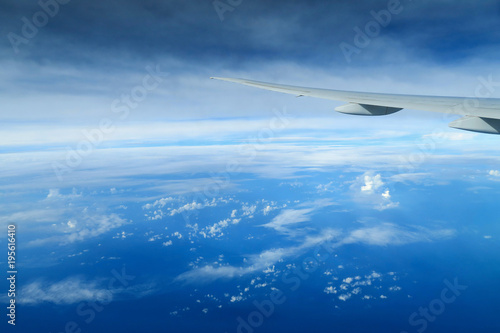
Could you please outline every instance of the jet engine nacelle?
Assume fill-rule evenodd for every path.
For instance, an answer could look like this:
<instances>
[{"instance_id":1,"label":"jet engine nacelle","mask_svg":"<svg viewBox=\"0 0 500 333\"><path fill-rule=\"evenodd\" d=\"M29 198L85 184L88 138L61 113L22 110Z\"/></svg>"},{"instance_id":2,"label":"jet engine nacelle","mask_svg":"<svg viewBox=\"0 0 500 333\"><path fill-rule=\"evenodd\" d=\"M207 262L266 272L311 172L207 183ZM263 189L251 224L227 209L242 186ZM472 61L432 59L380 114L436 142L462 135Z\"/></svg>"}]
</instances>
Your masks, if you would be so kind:
<instances>
[{"instance_id":1,"label":"jet engine nacelle","mask_svg":"<svg viewBox=\"0 0 500 333\"><path fill-rule=\"evenodd\" d=\"M500 119L496 119L480 117L472 116L466 116L450 123L449 127L475 132L494 134L500 134Z\"/></svg>"},{"instance_id":2,"label":"jet engine nacelle","mask_svg":"<svg viewBox=\"0 0 500 333\"><path fill-rule=\"evenodd\" d=\"M402 110L402 108L396 108L381 106L370 105L364 104L349 103L349 104L337 107L335 111L342 113L354 115L373 116L378 116L391 114L396 112Z\"/></svg>"}]
</instances>

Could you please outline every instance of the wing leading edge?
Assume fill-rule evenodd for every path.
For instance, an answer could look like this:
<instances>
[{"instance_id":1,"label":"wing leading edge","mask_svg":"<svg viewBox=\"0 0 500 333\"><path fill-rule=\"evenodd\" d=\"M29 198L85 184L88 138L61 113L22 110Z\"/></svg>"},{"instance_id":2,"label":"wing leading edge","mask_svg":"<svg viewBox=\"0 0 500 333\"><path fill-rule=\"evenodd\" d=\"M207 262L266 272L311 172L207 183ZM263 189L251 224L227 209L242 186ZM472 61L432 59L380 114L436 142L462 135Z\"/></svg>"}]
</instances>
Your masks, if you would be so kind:
<instances>
[{"instance_id":1,"label":"wing leading edge","mask_svg":"<svg viewBox=\"0 0 500 333\"><path fill-rule=\"evenodd\" d=\"M350 104L337 107L336 111L349 114L373 116L385 115L393 113L405 108L462 115L464 117L452 122L449 126L454 128L485 133L500 134L500 99L428 96L359 92L323 89L277 84L243 79L212 77L214 79L238 83L258 88L301 96L306 96L346 102Z\"/></svg>"}]
</instances>

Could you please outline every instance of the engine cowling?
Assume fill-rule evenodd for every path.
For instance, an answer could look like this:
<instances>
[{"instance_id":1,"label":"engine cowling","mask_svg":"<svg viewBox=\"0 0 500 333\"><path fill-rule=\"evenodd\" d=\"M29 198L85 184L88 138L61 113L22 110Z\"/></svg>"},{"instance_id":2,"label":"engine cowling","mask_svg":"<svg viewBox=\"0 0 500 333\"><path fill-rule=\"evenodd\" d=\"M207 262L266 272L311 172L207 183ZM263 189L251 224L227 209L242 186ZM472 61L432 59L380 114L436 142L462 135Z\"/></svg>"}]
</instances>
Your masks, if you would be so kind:
<instances>
[{"instance_id":1,"label":"engine cowling","mask_svg":"<svg viewBox=\"0 0 500 333\"><path fill-rule=\"evenodd\" d=\"M449 127L475 132L483 133L496 134L500 134L500 119L487 118L474 116L466 116L450 123Z\"/></svg>"},{"instance_id":2,"label":"engine cowling","mask_svg":"<svg viewBox=\"0 0 500 333\"><path fill-rule=\"evenodd\" d=\"M396 108L381 106L369 105L365 104L349 103L350 104L340 106L334 109L336 111L342 113L354 115L373 116L378 116L391 114L396 112L402 110L402 108Z\"/></svg>"}]
</instances>

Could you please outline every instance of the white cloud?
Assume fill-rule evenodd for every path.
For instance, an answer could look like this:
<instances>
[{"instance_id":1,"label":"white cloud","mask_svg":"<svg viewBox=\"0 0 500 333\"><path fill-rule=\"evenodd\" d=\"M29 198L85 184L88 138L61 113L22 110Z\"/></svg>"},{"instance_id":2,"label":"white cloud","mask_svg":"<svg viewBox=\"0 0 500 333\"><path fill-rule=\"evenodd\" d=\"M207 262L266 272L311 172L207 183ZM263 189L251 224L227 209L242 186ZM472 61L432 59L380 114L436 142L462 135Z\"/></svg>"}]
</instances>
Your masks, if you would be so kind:
<instances>
[{"instance_id":1,"label":"white cloud","mask_svg":"<svg viewBox=\"0 0 500 333\"><path fill-rule=\"evenodd\" d=\"M490 170L489 173L490 176L499 177L500 177L500 171L498 170Z\"/></svg>"},{"instance_id":2,"label":"white cloud","mask_svg":"<svg viewBox=\"0 0 500 333\"><path fill-rule=\"evenodd\" d=\"M296 231L289 228L290 225L292 225L303 222L310 221L311 217L309 215L313 210L313 208L309 208L305 209L286 209L280 212L278 216L274 217L272 221L261 226L273 229L280 233L289 234L295 233Z\"/></svg>"},{"instance_id":3,"label":"white cloud","mask_svg":"<svg viewBox=\"0 0 500 333\"><path fill-rule=\"evenodd\" d=\"M21 304L34 305L45 302L57 304L72 304L84 301L98 301L102 300L111 301L113 294L100 286L96 281L87 281L79 277L72 277L62 281L54 283L49 283L41 281L33 282L21 288L19 295L19 301Z\"/></svg>"},{"instance_id":4,"label":"white cloud","mask_svg":"<svg viewBox=\"0 0 500 333\"><path fill-rule=\"evenodd\" d=\"M117 233L114 237L113 235L113 239L126 239L128 237L133 235L133 233L128 233L124 231L120 232L122 233Z\"/></svg>"},{"instance_id":5,"label":"white cloud","mask_svg":"<svg viewBox=\"0 0 500 333\"><path fill-rule=\"evenodd\" d=\"M167 198L162 198L158 200L151 204L147 204L142 207L144 209L149 209L159 207L157 208L162 208L168 203L175 201L172 197L165 197Z\"/></svg>"},{"instance_id":6,"label":"white cloud","mask_svg":"<svg viewBox=\"0 0 500 333\"><path fill-rule=\"evenodd\" d=\"M383 142L385 148L389 145L391 149L382 149L377 145L351 145L353 146L318 144L317 140L309 144L302 142L303 135L297 137L295 141L281 143L277 140L259 146L259 153L250 161L241 158L241 141L231 141L224 145L201 145L186 147L172 144L153 147L123 148L120 140L112 142L120 148L97 149L85 158L85 168L75 168L63 176L65 185L75 187L83 186L93 188L116 183L118 179L122 187L131 186L143 186L144 191L152 190L173 195L193 193L202 193L208 187L216 185L221 190L234 189L238 185L233 181L228 181L222 177L226 169L228 159L237 161L242 173L246 172L267 178L287 179L304 170L326 170L333 167L345 167L354 165L358 168L371 169L375 164L380 171L394 171L409 165L401 159L409 157L408 150L415 147L415 140L401 141L395 147L392 141ZM0 190L26 190L21 180L32 174L39 175L36 182L29 185L34 190L46 190L54 187L54 172L51 162L58 161L64 164L67 151L55 148L47 151L34 151L5 154L0 167L0 173L8 180L0 184ZM464 170L470 164L497 165L494 156L498 156L500 148L486 138L481 147L463 141L461 145L450 145L446 142L440 143L440 150L426 157L426 165L453 165ZM323 130L331 133L331 128L343 129L337 119L323 118L302 118L291 121L291 129L309 130L314 129L319 131L316 139L324 135ZM196 174L200 169L200 160L211 170L220 170L222 179L206 178L195 178L179 180L166 180L165 175ZM217 123L218 130L232 131L233 123L221 121ZM356 191L361 193L361 186L367 191L376 187L376 183L368 184L363 179ZM443 179L456 178L459 173L444 173L436 172L436 177ZM145 188L143 179L138 175L147 175L153 180ZM137 129L137 137L146 132L141 124ZM423 128L424 121L416 121L415 130ZM238 127L248 126L248 122L239 119ZM165 135L166 131L161 123L161 134ZM127 141L131 133L126 133ZM176 157L168 160L167 156ZM22 136L16 132L16 137ZM394 199L396 193L391 193Z\"/></svg>"},{"instance_id":7,"label":"white cloud","mask_svg":"<svg viewBox=\"0 0 500 333\"><path fill-rule=\"evenodd\" d=\"M224 236L224 229L228 228L231 225L237 224L239 223L241 219L234 219L228 218L215 223L215 224L204 227L199 233L201 235L205 238L219 238L223 236Z\"/></svg>"},{"instance_id":8,"label":"white cloud","mask_svg":"<svg viewBox=\"0 0 500 333\"><path fill-rule=\"evenodd\" d=\"M267 205L262 211L264 216L266 216L271 212L274 210L276 210L280 208L276 206L275 206L271 204L269 205Z\"/></svg>"},{"instance_id":9,"label":"white cloud","mask_svg":"<svg viewBox=\"0 0 500 333\"><path fill-rule=\"evenodd\" d=\"M208 265L188 271L176 277L175 281L182 281L187 283L200 282L210 282L217 279L224 278L233 278L249 274L257 271L261 271L275 264L280 260L299 254L312 247L332 240L339 235L338 231L330 229L324 229L316 236L310 236L305 238L302 243L294 247L282 248L276 248L265 250L260 253L249 256L248 262L247 266L238 267L229 265L216 267Z\"/></svg>"},{"instance_id":10,"label":"white cloud","mask_svg":"<svg viewBox=\"0 0 500 333\"><path fill-rule=\"evenodd\" d=\"M48 194L47 197L48 198L58 197L59 195L59 189L50 189Z\"/></svg>"},{"instance_id":11,"label":"white cloud","mask_svg":"<svg viewBox=\"0 0 500 333\"><path fill-rule=\"evenodd\" d=\"M265 274L274 273L275 271L275 265L272 265L272 267L269 267L262 271Z\"/></svg>"},{"instance_id":12,"label":"white cloud","mask_svg":"<svg viewBox=\"0 0 500 333\"><path fill-rule=\"evenodd\" d=\"M477 133L459 132L440 132L442 133L432 134L427 134L423 136L423 139L430 139L439 142L443 140L456 141L470 140L475 138L478 134Z\"/></svg>"},{"instance_id":13,"label":"white cloud","mask_svg":"<svg viewBox=\"0 0 500 333\"><path fill-rule=\"evenodd\" d=\"M340 247L346 244L353 244L358 243L362 244L379 246L400 245L417 242L427 242L439 239L453 237L456 231L448 229L441 229L431 230L420 227L416 227L412 229L404 229L391 223L385 223L374 227L356 229L349 232L342 237L342 233L338 230L328 229L323 230L314 236L309 235L303 239L300 245L294 247L271 249L263 251L261 253L249 256L248 265L239 267L229 265L216 267L208 265L180 274L175 280L189 283L198 282L208 282L222 278L232 278L241 276L255 272L265 270L274 265L279 261L298 254L319 244L327 242L331 243L332 248ZM367 281L359 281L362 277L357 277L353 278L349 277L344 279L344 284L352 284L353 287L364 285L370 285L372 280L382 277L379 273L373 272L365 277ZM344 268L340 264L338 268ZM348 298L345 294L343 298ZM304 219L300 216L300 220Z\"/></svg>"},{"instance_id":14,"label":"white cloud","mask_svg":"<svg viewBox=\"0 0 500 333\"><path fill-rule=\"evenodd\" d=\"M309 202L301 204L300 207L308 207L301 209L285 209L280 212L272 221L261 226L273 229L280 233L285 234L292 236L297 236L300 231L296 228L291 228L295 225L299 223L306 222L311 220L311 214L318 209L333 205L335 204L328 200L320 200L313 202Z\"/></svg>"},{"instance_id":15,"label":"white cloud","mask_svg":"<svg viewBox=\"0 0 500 333\"><path fill-rule=\"evenodd\" d=\"M361 192L365 192L369 194L371 194L376 190L385 184L382 182L380 174L373 176L366 174L365 174L363 178L364 178L364 184L361 188Z\"/></svg>"},{"instance_id":16,"label":"white cloud","mask_svg":"<svg viewBox=\"0 0 500 333\"><path fill-rule=\"evenodd\" d=\"M408 183L412 182L413 183L417 183L417 184L421 183L425 180L432 177L432 173L425 173L421 172L419 173L399 173L390 177L390 180L395 182Z\"/></svg>"},{"instance_id":17,"label":"white cloud","mask_svg":"<svg viewBox=\"0 0 500 333\"><path fill-rule=\"evenodd\" d=\"M29 246L38 246L50 243L66 244L83 241L87 239L99 236L111 230L122 226L128 223L128 221L120 217L116 214L111 214L109 215L93 215L83 216L81 219L81 223L75 219L67 223L63 224L63 226L56 231L64 234L60 235L56 235L45 238L34 240L28 243Z\"/></svg>"},{"instance_id":18,"label":"white cloud","mask_svg":"<svg viewBox=\"0 0 500 333\"><path fill-rule=\"evenodd\" d=\"M75 188L73 188L71 193L69 194L61 194L59 189L49 189L49 192L46 198L47 199L73 199L81 197L82 195L78 193L77 192Z\"/></svg>"},{"instance_id":19,"label":"white cloud","mask_svg":"<svg viewBox=\"0 0 500 333\"><path fill-rule=\"evenodd\" d=\"M387 246L388 245L401 245L415 242L430 241L437 239L453 237L456 231L449 229L443 229L433 230L421 228L416 228L412 230L404 229L391 223L385 223L378 226L353 230L343 240L338 243L338 245L355 243L361 243L369 245Z\"/></svg>"},{"instance_id":20,"label":"white cloud","mask_svg":"<svg viewBox=\"0 0 500 333\"><path fill-rule=\"evenodd\" d=\"M388 198L385 198L383 194L382 197L388 201L384 202L383 202L379 204L380 205L373 207L377 210L382 211L388 209L395 208L399 207L399 202L394 202L390 201L390 194L388 193L385 195L389 197Z\"/></svg>"},{"instance_id":21,"label":"white cloud","mask_svg":"<svg viewBox=\"0 0 500 333\"><path fill-rule=\"evenodd\" d=\"M347 278L346 278L342 281L345 283L350 284L353 280L353 278L349 277Z\"/></svg>"},{"instance_id":22,"label":"white cloud","mask_svg":"<svg viewBox=\"0 0 500 333\"><path fill-rule=\"evenodd\" d=\"M335 287L331 286L327 287L325 287L324 292L327 294L336 294L338 292Z\"/></svg>"},{"instance_id":23,"label":"white cloud","mask_svg":"<svg viewBox=\"0 0 500 333\"><path fill-rule=\"evenodd\" d=\"M255 205L248 206L244 205L242 208L243 212L243 216L248 216L249 218L253 218L253 214L254 214L257 208L257 206Z\"/></svg>"},{"instance_id":24,"label":"white cloud","mask_svg":"<svg viewBox=\"0 0 500 333\"><path fill-rule=\"evenodd\" d=\"M193 201L192 203L188 203L182 206L177 209L174 209L170 211L170 216L173 216L180 213L193 210L201 209L205 207L205 205L204 204Z\"/></svg>"},{"instance_id":25,"label":"white cloud","mask_svg":"<svg viewBox=\"0 0 500 333\"><path fill-rule=\"evenodd\" d=\"M399 202L392 202L391 197L390 190L384 187L384 183L380 174L373 175L372 172L365 172L362 176L358 177L351 186L354 198L359 204L366 205L371 205L375 209L382 211L391 208L395 208L399 206Z\"/></svg>"},{"instance_id":26,"label":"white cloud","mask_svg":"<svg viewBox=\"0 0 500 333\"><path fill-rule=\"evenodd\" d=\"M148 220L158 220L162 219L166 216L173 216L179 214L184 214L187 212L203 209L207 207L216 207L219 202L224 199L220 198L219 199L213 198L210 200L205 199L204 201L198 202L196 200L183 204L179 207L174 209L170 207L168 209L164 209L165 206L170 203L176 202L177 200L171 197L158 199L153 203L149 203L142 206L143 210L149 210L151 211L145 214Z\"/></svg>"},{"instance_id":27,"label":"white cloud","mask_svg":"<svg viewBox=\"0 0 500 333\"><path fill-rule=\"evenodd\" d=\"M333 182L330 182L326 184L321 184L317 186L316 187L317 191L318 189L318 193L327 192L332 192L334 191L330 188L333 187Z\"/></svg>"},{"instance_id":28,"label":"white cloud","mask_svg":"<svg viewBox=\"0 0 500 333\"><path fill-rule=\"evenodd\" d=\"M230 301L230 302L234 303L235 302L239 302L243 300L244 299L242 295L239 295L235 296L231 296Z\"/></svg>"}]
</instances>

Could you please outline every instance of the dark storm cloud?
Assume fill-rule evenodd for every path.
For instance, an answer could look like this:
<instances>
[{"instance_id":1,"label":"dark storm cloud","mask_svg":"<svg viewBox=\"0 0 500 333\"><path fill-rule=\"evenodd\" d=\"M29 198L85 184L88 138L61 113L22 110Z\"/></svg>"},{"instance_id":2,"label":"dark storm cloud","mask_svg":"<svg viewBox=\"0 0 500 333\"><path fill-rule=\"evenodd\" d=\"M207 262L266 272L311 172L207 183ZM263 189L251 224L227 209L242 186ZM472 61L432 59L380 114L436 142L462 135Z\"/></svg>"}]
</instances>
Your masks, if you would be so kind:
<instances>
[{"instance_id":1,"label":"dark storm cloud","mask_svg":"<svg viewBox=\"0 0 500 333\"><path fill-rule=\"evenodd\" d=\"M225 67L240 67L256 61L284 60L312 65L347 65L339 45L342 41L354 45L355 27L363 28L373 18L370 12L386 9L389 1L270 1L244 0L230 11L224 12L222 22L211 0L179 1L141 1L137 0L119 1L93 1L73 0L59 7L59 12L26 44L19 44L19 53L15 55L7 35L11 32L22 36L23 17L30 19L41 8L37 2L26 3L14 1L5 2L1 5L2 35L2 58L7 59L14 57L42 63L54 62L109 67L108 69L126 67L132 62L154 60L170 57L193 63L214 64L224 63ZM472 1L407 1L401 1L402 13L393 16L389 25L385 27L358 59L358 65L391 62L398 48L412 51L415 56L438 62L460 61L476 55L478 50L486 50L481 56L490 56L498 42L499 30L495 28L499 21L499 7L496 1L482 1L480 5Z\"/></svg>"}]
</instances>

